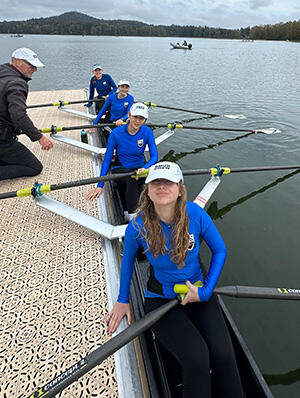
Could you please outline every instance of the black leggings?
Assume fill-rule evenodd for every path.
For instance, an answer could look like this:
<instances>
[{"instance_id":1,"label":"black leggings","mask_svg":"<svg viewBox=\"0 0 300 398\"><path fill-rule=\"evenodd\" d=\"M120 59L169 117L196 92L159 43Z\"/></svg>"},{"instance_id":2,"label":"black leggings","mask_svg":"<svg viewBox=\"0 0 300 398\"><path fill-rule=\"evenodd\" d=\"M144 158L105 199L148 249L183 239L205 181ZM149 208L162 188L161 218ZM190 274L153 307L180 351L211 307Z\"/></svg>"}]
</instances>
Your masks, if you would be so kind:
<instances>
[{"instance_id":1,"label":"black leggings","mask_svg":"<svg viewBox=\"0 0 300 398\"><path fill-rule=\"evenodd\" d=\"M213 295L210 301L202 303L191 303L184 306L178 304L151 328L162 345L175 356L181 366L183 374L183 397L188 398L192 397L211 398L212 394L210 368L212 372L214 383L214 396L222 398L243 398L242 387L231 340L217 297ZM169 300L159 298L147 298L145 302L145 312L147 313L159 307Z\"/></svg>"},{"instance_id":2,"label":"black leggings","mask_svg":"<svg viewBox=\"0 0 300 398\"><path fill-rule=\"evenodd\" d=\"M43 167L41 163L26 146L25 146L16 140L9 144L0 145L0 180L10 179L13 178L38 175L42 170Z\"/></svg>"},{"instance_id":3,"label":"black leggings","mask_svg":"<svg viewBox=\"0 0 300 398\"><path fill-rule=\"evenodd\" d=\"M131 177L124 177L116 180L117 186L122 202L124 209L128 211L128 213L133 213L136 211L140 194L143 188L145 182L145 178L140 178L137 180ZM129 169L121 167L119 167L112 170L112 174L122 173L126 173L132 171L134 174L134 170Z\"/></svg>"}]
</instances>

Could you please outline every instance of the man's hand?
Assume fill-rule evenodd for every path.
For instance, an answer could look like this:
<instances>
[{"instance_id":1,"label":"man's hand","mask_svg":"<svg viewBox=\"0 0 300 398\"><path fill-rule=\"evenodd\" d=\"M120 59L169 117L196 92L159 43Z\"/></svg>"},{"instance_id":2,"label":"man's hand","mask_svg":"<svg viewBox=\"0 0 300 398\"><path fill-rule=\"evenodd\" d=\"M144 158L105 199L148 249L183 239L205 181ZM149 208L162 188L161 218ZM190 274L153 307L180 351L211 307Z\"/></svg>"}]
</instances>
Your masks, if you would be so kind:
<instances>
[{"instance_id":1,"label":"man's hand","mask_svg":"<svg viewBox=\"0 0 300 398\"><path fill-rule=\"evenodd\" d=\"M53 143L52 141L43 135L39 140L39 142L42 148L42 150L48 150L52 148L54 144Z\"/></svg>"}]
</instances>

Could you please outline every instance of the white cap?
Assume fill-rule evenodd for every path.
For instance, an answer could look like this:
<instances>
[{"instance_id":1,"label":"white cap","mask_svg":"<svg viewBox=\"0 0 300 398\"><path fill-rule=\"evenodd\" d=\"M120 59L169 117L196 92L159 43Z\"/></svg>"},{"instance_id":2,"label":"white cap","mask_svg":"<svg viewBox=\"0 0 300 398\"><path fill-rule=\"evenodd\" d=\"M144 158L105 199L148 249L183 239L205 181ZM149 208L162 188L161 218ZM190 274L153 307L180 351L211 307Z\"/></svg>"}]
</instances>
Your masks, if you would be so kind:
<instances>
[{"instance_id":1,"label":"white cap","mask_svg":"<svg viewBox=\"0 0 300 398\"><path fill-rule=\"evenodd\" d=\"M180 168L176 163L166 161L164 162L160 162L155 164L150 167L148 175L145 181L146 184L154 180L159 179L165 179L173 182L176 183L183 181L183 176L182 172Z\"/></svg>"},{"instance_id":2,"label":"white cap","mask_svg":"<svg viewBox=\"0 0 300 398\"><path fill-rule=\"evenodd\" d=\"M130 82L127 80L121 80L118 82L118 86L124 85L128 85L130 88Z\"/></svg>"},{"instance_id":3,"label":"white cap","mask_svg":"<svg viewBox=\"0 0 300 398\"><path fill-rule=\"evenodd\" d=\"M20 49L16 49L12 54L12 57L15 58L25 60L35 67L43 67L45 66L39 59L36 53L31 50L32 49L24 48L18 48Z\"/></svg>"},{"instance_id":4,"label":"white cap","mask_svg":"<svg viewBox=\"0 0 300 398\"><path fill-rule=\"evenodd\" d=\"M129 111L132 116L141 116L147 119L148 117L148 107L142 103L134 103L130 109L130 111Z\"/></svg>"},{"instance_id":5,"label":"white cap","mask_svg":"<svg viewBox=\"0 0 300 398\"><path fill-rule=\"evenodd\" d=\"M98 69L102 70L102 66L99 64L94 64L92 68L92 70L94 70Z\"/></svg>"}]
</instances>

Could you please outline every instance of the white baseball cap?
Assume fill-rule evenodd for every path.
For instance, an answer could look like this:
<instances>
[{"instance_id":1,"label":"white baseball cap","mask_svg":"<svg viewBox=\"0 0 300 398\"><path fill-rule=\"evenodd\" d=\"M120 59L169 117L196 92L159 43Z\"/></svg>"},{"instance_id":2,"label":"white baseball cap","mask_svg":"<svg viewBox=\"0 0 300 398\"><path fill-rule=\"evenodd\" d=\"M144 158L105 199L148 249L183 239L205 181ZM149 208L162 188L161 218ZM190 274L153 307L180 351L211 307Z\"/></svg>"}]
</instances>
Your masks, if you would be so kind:
<instances>
[{"instance_id":1,"label":"white baseball cap","mask_svg":"<svg viewBox=\"0 0 300 398\"><path fill-rule=\"evenodd\" d=\"M164 162L160 162L155 164L150 167L148 175L145 181L146 184L154 180L159 179L164 179L177 183L181 181L183 182L183 176L182 172L180 168L176 163L166 161Z\"/></svg>"},{"instance_id":2,"label":"white baseball cap","mask_svg":"<svg viewBox=\"0 0 300 398\"><path fill-rule=\"evenodd\" d=\"M147 119L148 117L148 107L142 103L134 103L130 109L130 111L129 111L132 116L141 116Z\"/></svg>"},{"instance_id":3,"label":"white baseball cap","mask_svg":"<svg viewBox=\"0 0 300 398\"><path fill-rule=\"evenodd\" d=\"M94 64L96 65L93 65L92 70L94 70L98 69L102 70L102 66L98 64Z\"/></svg>"},{"instance_id":4,"label":"white baseball cap","mask_svg":"<svg viewBox=\"0 0 300 398\"><path fill-rule=\"evenodd\" d=\"M16 49L12 54L12 57L15 58L25 60L35 67L43 67L45 66L39 59L36 53L31 50L32 49L24 48L18 48L20 49Z\"/></svg>"},{"instance_id":5,"label":"white baseball cap","mask_svg":"<svg viewBox=\"0 0 300 398\"><path fill-rule=\"evenodd\" d=\"M124 85L128 85L130 88L130 82L127 80L121 80L118 82L118 86Z\"/></svg>"}]
</instances>

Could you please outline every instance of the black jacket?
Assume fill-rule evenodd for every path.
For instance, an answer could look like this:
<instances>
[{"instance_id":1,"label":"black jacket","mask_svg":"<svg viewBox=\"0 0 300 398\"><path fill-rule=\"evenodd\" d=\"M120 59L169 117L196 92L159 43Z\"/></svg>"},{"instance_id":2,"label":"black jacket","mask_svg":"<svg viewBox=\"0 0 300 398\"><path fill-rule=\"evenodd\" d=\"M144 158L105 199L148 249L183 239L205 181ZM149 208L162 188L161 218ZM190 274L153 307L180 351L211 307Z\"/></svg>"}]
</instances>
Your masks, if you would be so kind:
<instances>
[{"instance_id":1,"label":"black jacket","mask_svg":"<svg viewBox=\"0 0 300 398\"><path fill-rule=\"evenodd\" d=\"M36 128L27 114L26 107L26 103L28 92L28 85L27 83L30 79L21 74L15 67L8 63L0 65L0 145L11 142L16 139L16 135L25 134L33 141L39 140L42 136L41 132Z\"/></svg>"}]
</instances>

